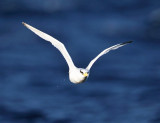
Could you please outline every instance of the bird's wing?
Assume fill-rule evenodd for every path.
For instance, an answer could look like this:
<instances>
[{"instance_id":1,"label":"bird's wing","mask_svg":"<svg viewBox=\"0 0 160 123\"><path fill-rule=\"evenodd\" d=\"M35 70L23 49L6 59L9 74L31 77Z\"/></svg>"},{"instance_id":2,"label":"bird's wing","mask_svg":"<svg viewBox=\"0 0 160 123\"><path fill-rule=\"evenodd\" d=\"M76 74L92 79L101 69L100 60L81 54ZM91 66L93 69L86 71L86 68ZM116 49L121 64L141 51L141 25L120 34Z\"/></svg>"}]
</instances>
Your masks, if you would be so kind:
<instances>
[{"instance_id":1,"label":"bird's wing","mask_svg":"<svg viewBox=\"0 0 160 123\"><path fill-rule=\"evenodd\" d=\"M23 26L25 26L36 34L43 39L52 43L52 45L56 47L61 53L64 57L70 69L74 68L75 66L71 58L64 45L64 44L57 40L51 36L33 27L23 22L21 23L25 25Z\"/></svg>"},{"instance_id":2,"label":"bird's wing","mask_svg":"<svg viewBox=\"0 0 160 123\"><path fill-rule=\"evenodd\" d=\"M128 42L121 43L110 47L104 50L90 62L86 69L90 70L90 69L97 59L101 57L103 55L107 53L111 50L113 50L118 49L118 48L123 46L127 44L133 42L131 41L126 41Z\"/></svg>"}]
</instances>

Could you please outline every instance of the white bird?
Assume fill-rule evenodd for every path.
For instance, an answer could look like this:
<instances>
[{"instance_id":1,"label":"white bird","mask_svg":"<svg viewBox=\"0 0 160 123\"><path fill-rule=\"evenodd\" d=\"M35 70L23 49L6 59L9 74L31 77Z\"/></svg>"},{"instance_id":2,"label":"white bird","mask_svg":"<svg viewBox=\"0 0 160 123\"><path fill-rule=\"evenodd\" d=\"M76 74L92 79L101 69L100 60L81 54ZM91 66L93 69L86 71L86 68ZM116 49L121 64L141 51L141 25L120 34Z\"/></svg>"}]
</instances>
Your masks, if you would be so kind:
<instances>
[{"instance_id":1,"label":"white bird","mask_svg":"<svg viewBox=\"0 0 160 123\"><path fill-rule=\"evenodd\" d=\"M68 65L69 69L69 78L71 82L76 84L84 82L89 76L90 70L92 66L98 58L99 58L103 55L107 53L111 50L114 50L127 44L132 42L133 41L129 41L115 45L108 48L104 50L97 56L92 60L86 68L77 68L74 64L71 58L64 45L64 44L47 34L27 24L23 22L21 23L36 34L43 39L52 43L52 45L56 47L61 53L65 59Z\"/></svg>"}]
</instances>

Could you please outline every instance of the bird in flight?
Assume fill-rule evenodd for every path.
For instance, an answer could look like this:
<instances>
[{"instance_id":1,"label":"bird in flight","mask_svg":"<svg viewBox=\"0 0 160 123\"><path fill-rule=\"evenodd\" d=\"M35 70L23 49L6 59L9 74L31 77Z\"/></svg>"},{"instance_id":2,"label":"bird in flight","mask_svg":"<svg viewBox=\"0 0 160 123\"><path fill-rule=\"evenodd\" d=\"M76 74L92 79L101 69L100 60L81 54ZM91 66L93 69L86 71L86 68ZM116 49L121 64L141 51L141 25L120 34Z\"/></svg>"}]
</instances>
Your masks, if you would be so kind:
<instances>
[{"instance_id":1,"label":"bird in flight","mask_svg":"<svg viewBox=\"0 0 160 123\"><path fill-rule=\"evenodd\" d=\"M35 28L30 25L23 22L22 23L22 24L32 31L37 35L43 39L52 43L52 45L58 49L61 53L65 59L68 65L69 69L69 78L72 83L77 84L84 82L89 76L90 72L90 70L92 66L98 58L99 58L103 55L109 52L109 51L117 49L123 46L132 42L133 41L129 41L115 45L108 48L104 50L90 62L86 68L77 68L74 64L71 57L70 56L63 43L62 43L56 39L49 35Z\"/></svg>"}]
</instances>

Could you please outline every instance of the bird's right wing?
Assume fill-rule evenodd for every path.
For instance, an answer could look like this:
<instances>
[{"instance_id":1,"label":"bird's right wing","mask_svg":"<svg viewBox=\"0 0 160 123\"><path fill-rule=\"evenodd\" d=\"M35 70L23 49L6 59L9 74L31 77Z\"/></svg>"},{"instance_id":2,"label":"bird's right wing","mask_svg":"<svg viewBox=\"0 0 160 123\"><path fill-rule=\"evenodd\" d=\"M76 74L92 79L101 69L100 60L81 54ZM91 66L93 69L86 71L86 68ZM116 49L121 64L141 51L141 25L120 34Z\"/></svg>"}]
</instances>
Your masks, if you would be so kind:
<instances>
[{"instance_id":1,"label":"bird's right wing","mask_svg":"<svg viewBox=\"0 0 160 123\"><path fill-rule=\"evenodd\" d=\"M56 47L61 53L65 59L70 69L74 68L75 66L71 58L64 45L64 44L57 40L51 36L33 27L23 22L21 23L25 25L23 26L25 26L36 34L43 39L52 43L52 45Z\"/></svg>"},{"instance_id":2,"label":"bird's right wing","mask_svg":"<svg viewBox=\"0 0 160 123\"><path fill-rule=\"evenodd\" d=\"M86 69L90 70L90 69L97 59L101 57L103 55L109 52L109 51L117 49L127 44L133 42L131 41L126 41L128 42L121 43L110 47L104 50L90 62Z\"/></svg>"}]
</instances>

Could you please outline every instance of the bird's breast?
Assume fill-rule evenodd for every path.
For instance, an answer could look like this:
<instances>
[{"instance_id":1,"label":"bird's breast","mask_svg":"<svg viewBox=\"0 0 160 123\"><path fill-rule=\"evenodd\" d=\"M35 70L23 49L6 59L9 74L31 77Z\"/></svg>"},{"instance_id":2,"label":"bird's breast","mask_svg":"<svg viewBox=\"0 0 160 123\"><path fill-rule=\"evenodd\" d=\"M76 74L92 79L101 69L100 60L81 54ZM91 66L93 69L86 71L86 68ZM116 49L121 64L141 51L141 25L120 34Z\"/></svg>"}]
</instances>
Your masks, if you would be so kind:
<instances>
[{"instance_id":1,"label":"bird's breast","mask_svg":"<svg viewBox=\"0 0 160 123\"><path fill-rule=\"evenodd\" d=\"M88 77L84 77L81 73L74 71L70 72L69 73L69 78L72 83L78 84L84 82L87 78Z\"/></svg>"}]
</instances>

